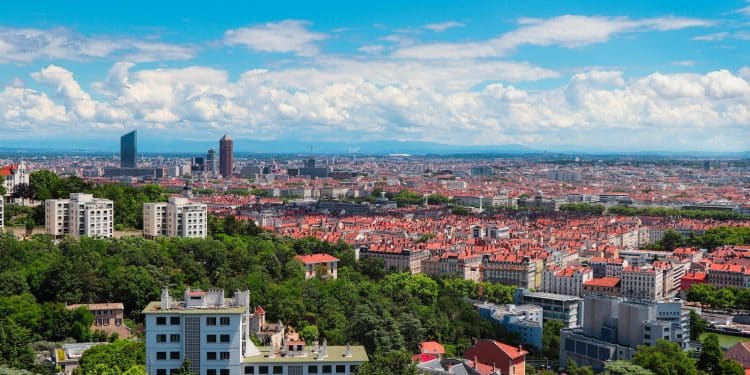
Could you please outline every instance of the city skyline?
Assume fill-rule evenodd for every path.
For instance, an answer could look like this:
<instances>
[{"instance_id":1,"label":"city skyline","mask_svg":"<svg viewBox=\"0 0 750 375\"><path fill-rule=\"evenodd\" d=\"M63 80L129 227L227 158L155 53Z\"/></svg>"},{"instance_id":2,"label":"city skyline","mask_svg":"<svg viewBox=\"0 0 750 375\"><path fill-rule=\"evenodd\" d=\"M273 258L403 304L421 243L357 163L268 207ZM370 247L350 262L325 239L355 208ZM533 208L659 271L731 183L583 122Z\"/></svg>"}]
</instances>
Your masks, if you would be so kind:
<instances>
[{"instance_id":1,"label":"city skyline","mask_svg":"<svg viewBox=\"0 0 750 375\"><path fill-rule=\"evenodd\" d=\"M139 12L146 4L108 7L10 3L0 6L0 128L4 147L77 148L136 129L143 139L154 139L140 150L158 150L159 143L199 142L220 137L227 129L236 141L238 151L252 151L251 142L324 142L344 144L369 143L425 142L459 147L522 145L533 150L598 152L685 151L748 152L750 141L750 63L745 52L750 42L750 2L731 1L718 4L683 2L609 4L574 2L565 4L478 2L460 5L448 3L370 4L329 3L322 6L303 3L267 4L260 6L220 3L210 9L148 4L149 12Z\"/></svg>"}]
</instances>

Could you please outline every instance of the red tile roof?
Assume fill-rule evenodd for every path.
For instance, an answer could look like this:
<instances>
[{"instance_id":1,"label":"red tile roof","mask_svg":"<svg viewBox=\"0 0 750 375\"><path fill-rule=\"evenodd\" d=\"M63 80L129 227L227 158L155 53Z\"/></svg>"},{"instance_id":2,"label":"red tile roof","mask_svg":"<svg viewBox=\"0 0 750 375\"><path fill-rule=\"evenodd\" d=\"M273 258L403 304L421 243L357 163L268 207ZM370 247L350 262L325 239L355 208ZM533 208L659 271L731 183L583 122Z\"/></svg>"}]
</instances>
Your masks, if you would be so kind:
<instances>
[{"instance_id":1,"label":"red tile roof","mask_svg":"<svg viewBox=\"0 0 750 375\"><path fill-rule=\"evenodd\" d=\"M318 263L337 262L339 261L339 259L328 254L322 253L321 254L299 255L294 258L299 260L305 264L314 264Z\"/></svg>"}]
</instances>

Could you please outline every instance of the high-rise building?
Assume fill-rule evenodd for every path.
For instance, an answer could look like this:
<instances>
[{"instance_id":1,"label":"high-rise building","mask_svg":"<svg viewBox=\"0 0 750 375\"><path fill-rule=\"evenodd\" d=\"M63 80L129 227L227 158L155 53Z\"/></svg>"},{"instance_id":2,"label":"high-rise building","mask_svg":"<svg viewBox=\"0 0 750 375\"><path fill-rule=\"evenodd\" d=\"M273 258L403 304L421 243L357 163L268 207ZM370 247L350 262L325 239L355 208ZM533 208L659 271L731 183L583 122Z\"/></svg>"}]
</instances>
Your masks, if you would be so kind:
<instances>
[{"instance_id":1,"label":"high-rise building","mask_svg":"<svg viewBox=\"0 0 750 375\"><path fill-rule=\"evenodd\" d=\"M207 172L212 173L216 172L216 153L215 149L212 148L208 150L206 159L205 164L206 162L206 167L205 167Z\"/></svg>"},{"instance_id":2,"label":"high-rise building","mask_svg":"<svg viewBox=\"0 0 750 375\"><path fill-rule=\"evenodd\" d=\"M67 234L77 237L86 236L104 238L112 237L113 231L113 202L107 199L95 198L91 194L77 193L71 193L69 199L50 199L45 201L45 225L46 233L55 237L61 237Z\"/></svg>"},{"instance_id":3,"label":"high-rise building","mask_svg":"<svg viewBox=\"0 0 750 375\"><path fill-rule=\"evenodd\" d=\"M134 130L122 136L121 135L120 144L120 164L121 168L136 168L137 146L137 132L138 131Z\"/></svg>"},{"instance_id":4,"label":"high-rise building","mask_svg":"<svg viewBox=\"0 0 750 375\"><path fill-rule=\"evenodd\" d=\"M207 232L207 205L200 203L192 203L187 198L175 197L170 197L169 202L149 203L145 203L143 207L143 217L144 221L143 230L144 237L153 238L160 236L198 238L206 238Z\"/></svg>"},{"instance_id":5,"label":"high-rise building","mask_svg":"<svg viewBox=\"0 0 750 375\"><path fill-rule=\"evenodd\" d=\"M233 141L226 133L220 140L220 159L219 157L220 165L220 173L224 178L228 178L232 176L233 168Z\"/></svg>"}]
</instances>

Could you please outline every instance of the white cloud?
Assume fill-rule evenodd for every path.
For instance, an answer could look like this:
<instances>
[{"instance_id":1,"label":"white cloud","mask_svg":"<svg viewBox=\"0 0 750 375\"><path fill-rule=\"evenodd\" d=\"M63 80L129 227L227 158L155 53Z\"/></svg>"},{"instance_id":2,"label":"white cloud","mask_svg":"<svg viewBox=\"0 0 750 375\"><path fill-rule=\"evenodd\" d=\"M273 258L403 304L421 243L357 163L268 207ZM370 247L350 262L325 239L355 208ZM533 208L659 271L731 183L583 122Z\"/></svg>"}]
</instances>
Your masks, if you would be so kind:
<instances>
[{"instance_id":1,"label":"white cloud","mask_svg":"<svg viewBox=\"0 0 750 375\"><path fill-rule=\"evenodd\" d=\"M358 48L358 51L369 54L379 54L383 52L385 48L383 45L366 45Z\"/></svg>"},{"instance_id":2,"label":"white cloud","mask_svg":"<svg viewBox=\"0 0 750 375\"><path fill-rule=\"evenodd\" d=\"M127 59L143 62L150 61L179 60L186 60L194 57L197 52L196 48L189 46L182 46L159 42L145 41L129 38L113 38L104 36L94 37L85 36L66 28L43 29L25 28L7 28L0 28L0 63L16 62L20 64L42 59L80 61L125 55Z\"/></svg>"},{"instance_id":3,"label":"white cloud","mask_svg":"<svg viewBox=\"0 0 750 375\"><path fill-rule=\"evenodd\" d=\"M459 22L453 21L445 21L447 22L435 23L427 24L422 27L429 30L435 32L442 32L451 28L462 27L465 25Z\"/></svg>"},{"instance_id":4,"label":"white cloud","mask_svg":"<svg viewBox=\"0 0 750 375\"><path fill-rule=\"evenodd\" d=\"M716 32L718 33L713 33L694 37L693 40L702 41L719 41L723 40L729 36L730 34L727 32Z\"/></svg>"},{"instance_id":5,"label":"white cloud","mask_svg":"<svg viewBox=\"0 0 750 375\"><path fill-rule=\"evenodd\" d=\"M518 21L521 27L492 39L477 42L424 44L400 49L394 54L399 57L426 59L498 57L505 56L519 47L526 45L546 46L557 45L569 48L574 48L607 41L614 35L625 33L653 31L664 31L712 25L710 21L689 18L665 17L636 20L622 17L564 15L548 19L525 18Z\"/></svg>"},{"instance_id":6,"label":"white cloud","mask_svg":"<svg viewBox=\"0 0 750 375\"><path fill-rule=\"evenodd\" d=\"M235 29L227 30L224 36L224 42L229 45L241 45L253 50L264 52L285 53L294 53L303 56L309 56L316 55L319 50L317 43L327 38L325 34L315 32L308 30L309 22L298 20L285 20L277 23L268 23Z\"/></svg>"},{"instance_id":7,"label":"white cloud","mask_svg":"<svg viewBox=\"0 0 750 375\"><path fill-rule=\"evenodd\" d=\"M672 65L686 67L690 67L696 65L696 61L690 60L678 60L680 61L675 61L671 62Z\"/></svg>"}]
</instances>

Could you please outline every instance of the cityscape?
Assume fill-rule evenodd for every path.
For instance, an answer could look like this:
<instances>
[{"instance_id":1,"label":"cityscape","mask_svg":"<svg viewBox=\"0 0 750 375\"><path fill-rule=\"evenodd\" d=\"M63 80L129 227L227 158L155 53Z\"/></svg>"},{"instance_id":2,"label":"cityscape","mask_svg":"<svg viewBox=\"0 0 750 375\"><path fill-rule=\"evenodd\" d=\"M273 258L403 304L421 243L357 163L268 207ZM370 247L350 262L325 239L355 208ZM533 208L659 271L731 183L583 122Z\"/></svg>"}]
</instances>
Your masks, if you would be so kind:
<instances>
[{"instance_id":1,"label":"cityscape","mask_svg":"<svg viewBox=\"0 0 750 375\"><path fill-rule=\"evenodd\" d=\"M0 4L0 294L0 374L119 375L354 375L750 374L750 63L747 58L749 3L571 4L508 3L248 4L221 1L217 9L139 2L92 7L39 4ZM150 15L134 9L153 5Z\"/></svg>"}]
</instances>

